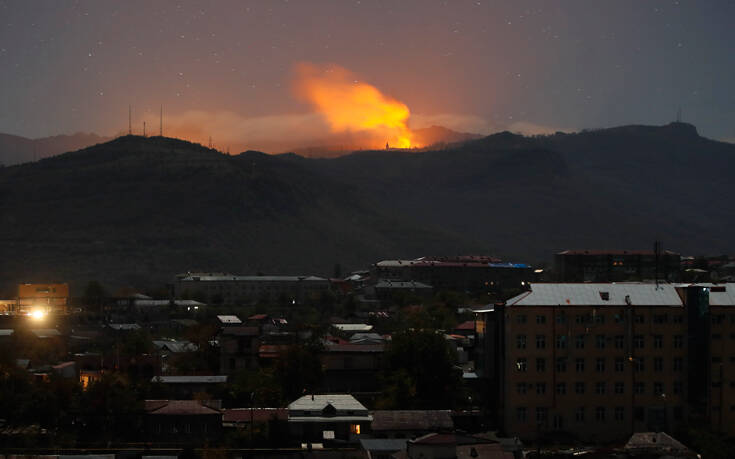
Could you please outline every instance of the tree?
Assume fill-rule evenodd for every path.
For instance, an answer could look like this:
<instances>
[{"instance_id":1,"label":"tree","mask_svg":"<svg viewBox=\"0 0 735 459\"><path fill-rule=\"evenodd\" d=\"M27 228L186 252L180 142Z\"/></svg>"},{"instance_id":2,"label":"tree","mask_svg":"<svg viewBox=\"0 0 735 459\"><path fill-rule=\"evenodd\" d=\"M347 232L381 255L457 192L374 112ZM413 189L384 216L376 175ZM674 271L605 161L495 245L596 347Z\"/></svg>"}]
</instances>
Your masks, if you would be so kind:
<instances>
[{"instance_id":1,"label":"tree","mask_svg":"<svg viewBox=\"0 0 735 459\"><path fill-rule=\"evenodd\" d=\"M279 360L275 369L275 375L280 384L284 397L290 401L295 399L307 392L314 392L321 384L323 377L321 362L318 355L321 350L316 342L308 344L291 345L288 350Z\"/></svg>"},{"instance_id":2,"label":"tree","mask_svg":"<svg viewBox=\"0 0 735 459\"><path fill-rule=\"evenodd\" d=\"M455 366L456 357L442 334L431 330L408 330L394 334L385 355L384 392L383 404L396 403L392 408L438 409L452 407L455 395L460 387L460 376Z\"/></svg>"}]
</instances>

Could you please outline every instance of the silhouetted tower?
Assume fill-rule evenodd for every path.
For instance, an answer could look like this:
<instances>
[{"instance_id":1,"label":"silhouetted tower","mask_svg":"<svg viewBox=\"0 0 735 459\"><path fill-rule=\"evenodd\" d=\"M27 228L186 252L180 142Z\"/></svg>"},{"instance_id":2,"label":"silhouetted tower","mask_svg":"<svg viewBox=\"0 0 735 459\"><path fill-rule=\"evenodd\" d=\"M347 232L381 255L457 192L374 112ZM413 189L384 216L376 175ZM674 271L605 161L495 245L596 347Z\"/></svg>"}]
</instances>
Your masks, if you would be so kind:
<instances>
[{"instance_id":1,"label":"silhouetted tower","mask_svg":"<svg viewBox=\"0 0 735 459\"><path fill-rule=\"evenodd\" d=\"M162 106L161 104L160 111L160 119L159 132L159 136L163 137L162 130Z\"/></svg>"},{"instance_id":2,"label":"silhouetted tower","mask_svg":"<svg viewBox=\"0 0 735 459\"><path fill-rule=\"evenodd\" d=\"M132 118L131 114L132 112L131 105L129 105L129 130L128 135L132 135Z\"/></svg>"},{"instance_id":3,"label":"silhouetted tower","mask_svg":"<svg viewBox=\"0 0 735 459\"><path fill-rule=\"evenodd\" d=\"M143 136L146 137L146 123L144 120L143 125Z\"/></svg>"},{"instance_id":4,"label":"silhouetted tower","mask_svg":"<svg viewBox=\"0 0 735 459\"><path fill-rule=\"evenodd\" d=\"M389 144L390 143L386 142L385 149L388 150L389 148Z\"/></svg>"},{"instance_id":5,"label":"silhouetted tower","mask_svg":"<svg viewBox=\"0 0 735 459\"><path fill-rule=\"evenodd\" d=\"M678 107L677 111L676 120L677 123L681 123L682 115L682 111L681 107Z\"/></svg>"},{"instance_id":6,"label":"silhouetted tower","mask_svg":"<svg viewBox=\"0 0 735 459\"><path fill-rule=\"evenodd\" d=\"M212 138L213 137L209 136L209 141L208 146L211 150L212 146Z\"/></svg>"}]
</instances>

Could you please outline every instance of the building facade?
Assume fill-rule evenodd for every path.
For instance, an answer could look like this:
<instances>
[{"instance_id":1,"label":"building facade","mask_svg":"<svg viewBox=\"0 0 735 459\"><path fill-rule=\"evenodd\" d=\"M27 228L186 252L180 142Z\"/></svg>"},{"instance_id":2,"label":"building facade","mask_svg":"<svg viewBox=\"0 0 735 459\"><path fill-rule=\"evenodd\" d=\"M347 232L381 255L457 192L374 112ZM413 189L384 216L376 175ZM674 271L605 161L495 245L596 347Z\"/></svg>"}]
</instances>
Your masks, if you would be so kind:
<instances>
[{"instance_id":1,"label":"building facade","mask_svg":"<svg viewBox=\"0 0 735 459\"><path fill-rule=\"evenodd\" d=\"M555 270L557 274L557 282L605 282L661 280L674 282L679 280L681 258L680 254L669 251L663 251L657 256L654 251L644 250L568 250L555 254Z\"/></svg>"}]
</instances>

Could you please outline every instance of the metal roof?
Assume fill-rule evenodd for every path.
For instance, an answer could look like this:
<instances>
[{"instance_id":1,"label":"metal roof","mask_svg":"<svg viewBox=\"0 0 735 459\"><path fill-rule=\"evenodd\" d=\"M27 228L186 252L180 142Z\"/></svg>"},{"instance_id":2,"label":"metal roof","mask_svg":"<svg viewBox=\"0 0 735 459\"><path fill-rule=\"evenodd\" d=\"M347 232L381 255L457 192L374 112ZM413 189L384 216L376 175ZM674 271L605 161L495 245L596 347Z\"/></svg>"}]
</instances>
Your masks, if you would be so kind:
<instances>
[{"instance_id":1,"label":"metal roof","mask_svg":"<svg viewBox=\"0 0 735 459\"><path fill-rule=\"evenodd\" d=\"M531 290L506 301L507 306L545 306L568 305L593 306L627 306L626 296L629 300L631 305L648 306L683 306L682 300L677 293L674 285L668 284L642 283L530 283Z\"/></svg>"},{"instance_id":2,"label":"metal roof","mask_svg":"<svg viewBox=\"0 0 735 459\"><path fill-rule=\"evenodd\" d=\"M375 288L384 289L432 289L432 286L421 282L415 281L400 281L384 280L380 280L375 284Z\"/></svg>"},{"instance_id":3,"label":"metal roof","mask_svg":"<svg viewBox=\"0 0 735 459\"><path fill-rule=\"evenodd\" d=\"M367 412L367 408L351 395L347 394L315 394L313 395L306 395L301 397L288 405L289 411L297 410L298 411L321 411L328 405L332 405L338 412L343 411L362 411Z\"/></svg>"},{"instance_id":4,"label":"metal roof","mask_svg":"<svg viewBox=\"0 0 735 459\"><path fill-rule=\"evenodd\" d=\"M332 324L332 326L342 331L368 332L372 330L374 326L367 324Z\"/></svg>"},{"instance_id":5,"label":"metal roof","mask_svg":"<svg viewBox=\"0 0 735 459\"><path fill-rule=\"evenodd\" d=\"M235 315L217 315L217 319L222 323L225 324L240 324L243 322Z\"/></svg>"},{"instance_id":6,"label":"metal roof","mask_svg":"<svg viewBox=\"0 0 735 459\"><path fill-rule=\"evenodd\" d=\"M187 376L154 376L150 382L156 382L173 384L210 383L215 384L220 383L224 383L228 380L226 375L208 375L206 376L191 375Z\"/></svg>"},{"instance_id":7,"label":"metal roof","mask_svg":"<svg viewBox=\"0 0 735 459\"><path fill-rule=\"evenodd\" d=\"M218 281L222 282L229 281L266 282L318 282L329 282L326 278L311 275L307 276L251 276L229 275L187 275L176 280L181 281L200 281L207 282Z\"/></svg>"},{"instance_id":8,"label":"metal roof","mask_svg":"<svg viewBox=\"0 0 735 459\"><path fill-rule=\"evenodd\" d=\"M709 296L710 306L735 306L735 283L728 283L726 284L721 284L710 287ZM722 291L723 287L725 291Z\"/></svg>"}]
</instances>

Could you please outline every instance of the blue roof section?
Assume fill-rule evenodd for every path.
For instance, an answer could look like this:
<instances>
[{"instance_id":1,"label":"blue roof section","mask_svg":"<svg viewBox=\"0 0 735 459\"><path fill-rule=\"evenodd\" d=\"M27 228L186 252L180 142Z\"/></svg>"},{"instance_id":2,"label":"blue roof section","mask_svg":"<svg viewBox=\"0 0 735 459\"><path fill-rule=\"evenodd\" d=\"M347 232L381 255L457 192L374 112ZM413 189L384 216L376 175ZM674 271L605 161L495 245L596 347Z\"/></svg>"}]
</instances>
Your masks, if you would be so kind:
<instances>
[{"instance_id":1,"label":"blue roof section","mask_svg":"<svg viewBox=\"0 0 735 459\"><path fill-rule=\"evenodd\" d=\"M531 266L527 264L523 263L513 263L508 262L504 263L489 263L488 265L489 267L500 268L531 268Z\"/></svg>"}]
</instances>

